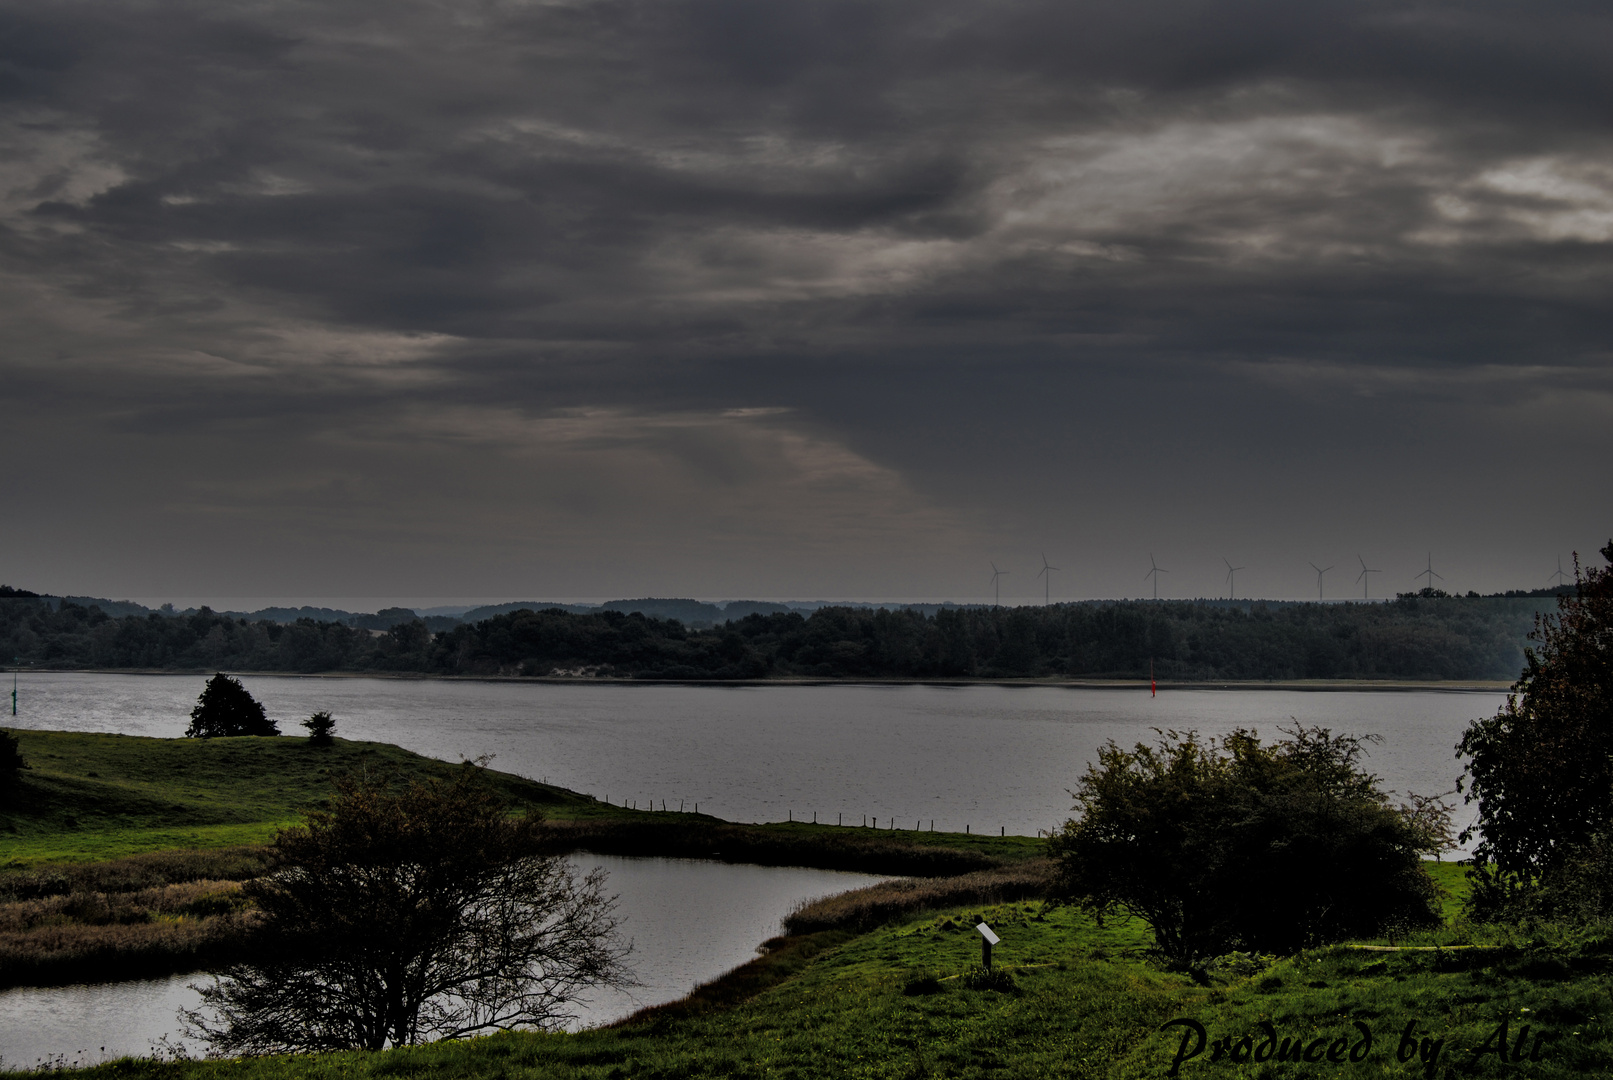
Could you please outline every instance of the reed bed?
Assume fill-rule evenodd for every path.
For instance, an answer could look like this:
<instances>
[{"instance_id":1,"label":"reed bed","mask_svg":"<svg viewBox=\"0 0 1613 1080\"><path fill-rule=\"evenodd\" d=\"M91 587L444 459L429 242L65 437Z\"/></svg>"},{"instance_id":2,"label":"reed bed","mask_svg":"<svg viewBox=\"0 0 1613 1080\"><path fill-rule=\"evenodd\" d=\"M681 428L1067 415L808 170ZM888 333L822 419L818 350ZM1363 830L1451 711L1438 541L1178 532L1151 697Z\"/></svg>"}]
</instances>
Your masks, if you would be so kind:
<instances>
[{"instance_id":1,"label":"reed bed","mask_svg":"<svg viewBox=\"0 0 1613 1080\"><path fill-rule=\"evenodd\" d=\"M241 881L262 875L270 865L271 851L267 846L237 846L214 849L173 849L128 856L102 862L58 863L25 870L0 870L0 903L79 893L129 893L172 884L202 880Z\"/></svg>"},{"instance_id":2,"label":"reed bed","mask_svg":"<svg viewBox=\"0 0 1613 1080\"><path fill-rule=\"evenodd\" d=\"M183 916L157 917L145 922L39 924L25 931L0 931L0 987L61 985L70 983L150 977L197 970L214 964L235 962L249 957L258 920L256 912L244 911L198 918Z\"/></svg>"},{"instance_id":3,"label":"reed bed","mask_svg":"<svg viewBox=\"0 0 1613 1080\"><path fill-rule=\"evenodd\" d=\"M938 879L898 879L833 896L801 902L783 921L783 930L791 937L833 930L862 932L925 910L972 905L989 905L1044 896L1053 876L1053 862L1043 859L1021 864Z\"/></svg>"}]
</instances>

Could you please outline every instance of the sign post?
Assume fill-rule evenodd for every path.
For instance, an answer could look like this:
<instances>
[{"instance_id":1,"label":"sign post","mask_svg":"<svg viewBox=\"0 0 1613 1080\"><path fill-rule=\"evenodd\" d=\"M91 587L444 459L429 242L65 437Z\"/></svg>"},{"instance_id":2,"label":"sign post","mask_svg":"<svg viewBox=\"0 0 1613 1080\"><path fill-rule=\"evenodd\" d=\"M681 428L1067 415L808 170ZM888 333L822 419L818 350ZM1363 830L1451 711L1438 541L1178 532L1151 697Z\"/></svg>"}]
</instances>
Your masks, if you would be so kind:
<instances>
[{"instance_id":1,"label":"sign post","mask_svg":"<svg viewBox=\"0 0 1613 1080\"><path fill-rule=\"evenodd\" d=\"M991 970L992 947L1001 941L999 937L985 922L981 922L976 925L976 929L982 935L982 965L987 970Z\"/></svg>"}]
</instances>

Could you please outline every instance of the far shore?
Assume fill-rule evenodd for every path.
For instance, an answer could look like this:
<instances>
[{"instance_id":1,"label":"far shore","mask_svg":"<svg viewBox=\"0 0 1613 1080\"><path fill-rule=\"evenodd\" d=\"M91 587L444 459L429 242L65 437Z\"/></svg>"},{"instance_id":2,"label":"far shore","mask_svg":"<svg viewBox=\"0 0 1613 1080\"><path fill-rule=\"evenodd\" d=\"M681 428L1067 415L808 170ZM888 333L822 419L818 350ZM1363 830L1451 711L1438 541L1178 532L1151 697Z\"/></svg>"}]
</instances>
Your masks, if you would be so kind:
<instances>
[{"instance_id":1,"label":"far shore","mask_svg":"<svg viewBox=\"0 0 1613 1080\"><path fill-rule=\"evenodd\" d=\"M433 681L519 683L566 685L614 685L733 687L806 686L945 686L1051 687L1073 689L1150 691L1148 679L974 678L824 678L790 677L744 680L663 679L593 676L451 675L385 671L347 672L319 672L257 671L231 668L228 673L238 676L295 678L428 680ZM1171 681L1159 679L1157 690L1261 690L1331 692L1419 691L1457 693L1510 691L1516 684L1511 680L1242 680ZM217 668L173 669L77 669L13 666L0 666L0 672L67 674L149 675L196 677L212 674Z\"/></svg>"}]
</instances>

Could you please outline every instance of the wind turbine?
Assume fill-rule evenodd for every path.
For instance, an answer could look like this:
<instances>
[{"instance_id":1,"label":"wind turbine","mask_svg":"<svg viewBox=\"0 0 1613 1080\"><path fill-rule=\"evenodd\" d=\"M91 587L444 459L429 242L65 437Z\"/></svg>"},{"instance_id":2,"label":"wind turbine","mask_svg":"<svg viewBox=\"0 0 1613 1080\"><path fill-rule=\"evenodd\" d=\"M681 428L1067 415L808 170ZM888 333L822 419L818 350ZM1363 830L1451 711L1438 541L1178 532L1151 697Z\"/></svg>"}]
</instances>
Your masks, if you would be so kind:
<instances>
[{"instance_id":1,"label":"wind turbine","mask_svg":"<svg viewBox=\"0 0 1613 1080\"><path fill-rule=\"evenodd\" d=\"M1228 567L1229 571L1227 577L1229 589L1229 599L1235 599L1235 573L1239 570L1247 569L1244 567L1234 567L1224 557L1223 561Z\"/></svg>"},{"instance_id":2,"label":"wind turbine","mask_svg":"<svg viewBox=\"0 0 1613 1080\"><path fill-rule=\"evenodd\" d=\"M991 581L993 585L995 594L994 603L994 607L1000 606L1000 584L999 579L1003 576L1008 576L1008 572L1005 572L998 569L994 563L991 563L993 571Z\"/></svg>"},{"instance_id":3,"label":"wind turbine","mask_svg":"<svg viewBox=\"0 0 1613 1080\"><path fill-rule=\"evenodd\" d=\"M1428 582L1427 587L1432 589L1432 581L1437 578L1442 581L1446 580L1442 576L1432 571L1431 558L1431 550L1428 554L1428 562L1427 569L1414 577L1414 581L1419 578L1428 577Z\"/></svg>"},{"instance_id":4,"label":"wind turbine","mask_svg":"<svg viewBox=\"0 0 1613 1080\"><path fill-rule=\"evenodd\" d=\"M1044 585L1044 606L1050 606L1050 590L1051 572L1059 571L1059 568L1049 565L1045 557L1045 551L1042 556L1043 567L1037 576L1046 578Z\"/></svg>"},{"instance_id":5,"label":"wind turbine","mask_svg":"<svg viewBox=\"0 0 1613 1080\"><path fill-rule=\"evenodd\" d=\"M1550 581L1556 581L1560 583L1569 581L1569 576L1562 569L1560 554L1557 559L1557 571L1547 579Z\"/></svg>"},{"instance_id":6,"label":"wind turbine","mask_svg":"<svg viewBox=\"0 0 1613 1080\"><path fill-rule=\"evenodd\" d=\"M1336 567L1330 566L1327 568L1319 568L1312 562L1308 564L1317 572L1318 578L1318 597L1320 601L1323 597L1323 584L1322 575Z\"/></svg>"},{"instance_id":7,"label":"wind turbine","mask_svg":"<svg viewBox=\"0 0 1613 1080\"><path fill-rule=\"evenodd\" d=\"M1158 575L1169 572L1168 570L1158 567L1153 555L1150 554L1151 569L1148 573L1144 575L1144 580L1153 579L1154 593L1154 599L1158 601Z\"/></svg>"},{"instance_id":8,"label":"wind turbine","mask_svg":"<svg viewBox=\"0 0 1613 1080\"><path fill-rule=\"evenodd\" d=\"M1365 582L1363 586L1363 599L1368 599L1368 590L1370 582L1368 575L1375 572L1381 572L1381 570L1367 567L1363 559L1357 554L1362 568L1361 573L1358 577L1358 582Z\"/></svg>"}]
</instances>

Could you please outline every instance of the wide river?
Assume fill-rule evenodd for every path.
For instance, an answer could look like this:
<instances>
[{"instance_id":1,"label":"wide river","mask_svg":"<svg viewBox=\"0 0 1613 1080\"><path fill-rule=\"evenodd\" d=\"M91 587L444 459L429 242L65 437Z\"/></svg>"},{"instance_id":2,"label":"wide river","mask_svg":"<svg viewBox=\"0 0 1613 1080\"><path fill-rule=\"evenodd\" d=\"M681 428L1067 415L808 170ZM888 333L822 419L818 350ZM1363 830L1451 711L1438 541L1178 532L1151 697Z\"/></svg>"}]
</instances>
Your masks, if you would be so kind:
<instances>
[{"instance_id":1,"label":"wide river","mask_svg":"<svg viewBox=\"0 0 1613 1080\"><path fill-rule=\"evenodd\" d=\"M1505 697L1497 692L1221 690L1161 691L1036 686L834 685L746 686L536 683L353 678L248 676L241 679L286 734L302 734L299 722L318 710L334 713L338 736L389 742L448 761L492 755L493 767L639 807L682 805L734 821L806 820L913 827L1036 835L1069 817L1071 789L1107 739L1125 745L1154 739L1153 728L1221 735L1242 725L1273 739L1295 722L1359 736L1378 735L1366 762L1390 790L1434 794L1452 790L1460 771L1453 747L1469 720L1494 713ZM180 737L205 680L200 676L24 673L14 726Z\"/></svg>"},{"instance_id":2,"label":"wide river","mask_svg":"<svg viewBox=\"0 0 1613 1080\"><path fill-rule=\"evenodd\" d=\"M1069 817L1072 788L1105 742L1151 741L1154 728L1219 735L1247 726L1272 739L1294 722L1382 740L1369 744L1367 764L1393 792L1451 792L1461 769L1452 749L1469 720L1494 713L1505 697L1497 692L1233 690L1161 691L1033 686L846 685L700 686L249 676L242 680L287 734L301 734L298 722L317 710L331 711L343 737L391 742L447 761L492 754L494 767L628 804L694 808L735 821L816 820L1034 835ZM643 985L631 995L601 995L583 1015L585 1024L621 1017L641 1005L669 1000L747 959L800 899L860 886L873 878L802 869L746 867L662 859L615 859L582 855L576 861L609 869ZM115 1054L148 1052L154 1040L178 1030L174 1013L195 1001L188 976L159 982L0 992L0 1059L17 1067L56 1057L93 1061ZM13 726L179 737L205 680L199 676L24 673Z\"/></svg>"}]
</instances>

